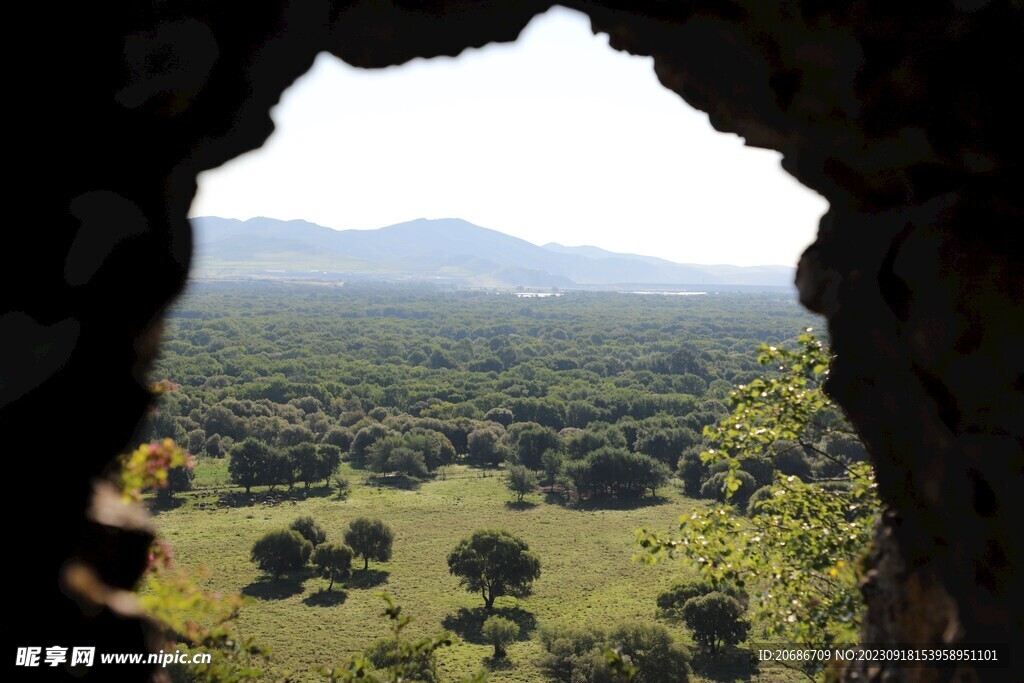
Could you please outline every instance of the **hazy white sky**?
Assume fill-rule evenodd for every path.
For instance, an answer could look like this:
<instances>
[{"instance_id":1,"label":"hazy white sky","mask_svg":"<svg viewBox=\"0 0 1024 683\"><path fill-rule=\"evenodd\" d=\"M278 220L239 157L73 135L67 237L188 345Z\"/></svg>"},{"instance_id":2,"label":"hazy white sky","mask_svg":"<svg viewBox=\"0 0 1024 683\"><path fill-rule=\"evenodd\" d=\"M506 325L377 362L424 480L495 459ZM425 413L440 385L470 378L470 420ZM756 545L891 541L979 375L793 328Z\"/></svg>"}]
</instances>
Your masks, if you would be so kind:
<instances>
[{"instance_id":1,"label":"hazy white sky","mask_svg":"<svg viewBox=\"0 0 1024 683\"><path fill-rule=\"evenodd\" d=\"M827 202L780 170L778 153L744 147L739 137L714 132L703 113L694 110L656 81L651 60L612 51L605 35L594 36L584 15L557 7L531 22L517 42L467 51L459 57L422 60L382 70L357 70L328 55L320 55L312 70L287 91L273 113L277 129L265 146L201 176L191 216L300 218L338 229L370 229L418 218L457 217L537 243L590 244L611 250L652 255L687 263L796 264L800 253L812 240Z\"/></svg>"}]
</instances>

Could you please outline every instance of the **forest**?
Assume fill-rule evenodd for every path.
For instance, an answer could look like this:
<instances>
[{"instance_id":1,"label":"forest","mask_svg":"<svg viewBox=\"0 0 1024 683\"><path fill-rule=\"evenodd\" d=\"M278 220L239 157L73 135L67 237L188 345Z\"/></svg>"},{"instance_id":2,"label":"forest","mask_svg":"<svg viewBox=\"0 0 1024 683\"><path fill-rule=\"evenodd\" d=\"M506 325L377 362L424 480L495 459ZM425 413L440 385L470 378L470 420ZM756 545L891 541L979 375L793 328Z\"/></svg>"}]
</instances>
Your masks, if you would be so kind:
<instances>
[{"instance_id":1,"label":"forest","mask_svg":"<svg viewBox=\"0 0 1024 683\"><path fill-rule=\"evenodd\" d=\"M248 597L232 626L261 647L232 653L222 671L178 671L183 680L351 679L353 662L377 672L405 670L415 680L467 680L483 671L492 681L602 681L799 680L805 673L758 667L750 645L773 636L765 585L746 585L738 572L687 563L638 563L637 553L678 550L680 541L637 530L669 528L678 518L720 505L755 527L759 504L770 510L781 484L796 499L805 485L812 499L856 495L847 473L866 458L862 446L825 398L814 403L810 421L774 431L753 450L725 449L737 457L712 458L707 450L737 437L719 427L738 407L737 391L785 376L785 349L816 348L802 332L820 323L785 294L729 293L688 296L580 291L527 299L508 292L435 289L424 285L336 286L195 282L167 318L162 354L151 377L161 394L145 429L151 456L168 443L162 486L146 493L162 536L198 588ZM842 641L852 626L833 628L830 614L813 636ZM171 599L158 580L149 589L154 606ZM822 569L826 582L847 562L834 559ZM855 608L847 591L832 601L850 613ZM403 606L389 608L390 630L378 592ZM855 556L860 536L832 554ZM410 625L396 616L403 607L416 618ZM488 569L499 556L504 573Z\"/></svg>"}]
</instances>

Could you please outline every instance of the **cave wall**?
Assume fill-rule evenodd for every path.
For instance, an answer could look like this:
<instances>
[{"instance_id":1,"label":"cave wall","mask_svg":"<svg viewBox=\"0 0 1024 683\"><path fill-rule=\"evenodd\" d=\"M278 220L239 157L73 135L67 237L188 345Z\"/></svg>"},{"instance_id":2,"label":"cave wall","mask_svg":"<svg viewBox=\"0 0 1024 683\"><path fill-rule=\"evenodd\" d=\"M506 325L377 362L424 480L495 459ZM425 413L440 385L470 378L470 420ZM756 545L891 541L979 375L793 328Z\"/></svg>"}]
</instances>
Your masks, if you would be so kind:
<instances>
[{"instance_id":1,"label":"cave wall","mask_svg":"<svg viewBox=\"0 0 1024 683\"><path fill-rule=\"evenodd\" d=\"M918 5L871 2L712 0L701 2L571 0L562 4L590 14L594 30L609 33L614 48L652 57L661 83L707 114L716 129L743 136L749 145L782 151L784 169L830 200L815 243L803 254L797 278L803 305L827 316L837 357L827 389L847 411L872 453L887 514L877 532L864 589L868 605L863 634L865 641L916 644L996 642L1022 646L1024 593L1021 478L1024 446L1024 281L1019 116L1008 101L1024 81L1024 6L1017 0ZM160 314L185 283L192 241L186 217L198 174L260 145L273 130L268 110L324 49L356 66L375 68L515 38L531 17L551 6L544 0L391 0L219 3L166 0L152 3L17 7L9 23L24 30L44 55L17 54L9 81L12 142L9 146L21 219L4 234L9 253L29 265L5 269L0 334L5 341L0 378L3 434L12 445L11 479L36 494L7 505L19 518L13 547L32 548L28 561L14 566L14 585L37 606L20 614L16 645L92 643L111 652L143 648L150 632L123 593L140 573L150 532L142 515L102 497L89 513L91 483L132 440L150 399L142 381L158 340ZM1017 671L896 669L846 670L847 680L1012 680ZM34 502L41 508L57 507L66 521L58 528L25 510Z\"/></svg>"}]
</instances>

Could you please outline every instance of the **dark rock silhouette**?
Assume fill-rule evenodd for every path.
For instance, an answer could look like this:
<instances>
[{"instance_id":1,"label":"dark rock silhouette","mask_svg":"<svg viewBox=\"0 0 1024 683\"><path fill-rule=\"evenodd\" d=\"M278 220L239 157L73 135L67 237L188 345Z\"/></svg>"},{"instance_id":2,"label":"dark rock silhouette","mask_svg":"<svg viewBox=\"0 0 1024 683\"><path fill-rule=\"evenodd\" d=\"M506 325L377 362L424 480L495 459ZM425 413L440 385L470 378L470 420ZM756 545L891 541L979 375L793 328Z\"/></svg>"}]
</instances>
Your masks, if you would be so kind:
<instances>
[{"instance_id":1,"label":"dark rock silhouette","mask_svg":"<svg viewBox=\"0 0 1024 683\"><path fill-rule=\"evenodd\" d=\"M1023 497L1019 493L1024 445L1024 253L1019 114L1009 98L1024 80L1020 2L896 3L724 0L678 3L568 0L562 4L585 11L614 48L652 57L661 82L708 115L715 128L743 136L749 145L780 150L786 170L830 200L816 241L803 256L796 279L804 305L827 316L837 358L828 389L847 410L873 456L882 498L891 510L878 531L865 592L868 604L863 636L869 642L932 644L1002 642L1021 652L1024 588ZM91 483L132 440L150 399L143 377L156 352L160 314L184 285L192 248L187 212L199 173L260 145L273 130L268 110L323 49L359 67L382 67L515 38L529 19L552 4L541 0L382 2L307 2L96 4L19 3L7 21L49 57L15 60L8 77L11 143L6 158L16 180L8 193L23 213L4 233L11 265L4 271L0 397L6 443L37 447L10 458L12 481L41 488L37 504L58 508L63 524L54 530L47 515L18 515L12 546L33 548L31 561L12 566L10 582L32 607L19 611L16 646L94 643L101 651L124 652L146 648L151 630L117 593L144 565L144 530L121 515L88 513ZM1006 680L1022 669L975 669L965 663L942 680ZM870 680L936 680L933 669L882 666ZM147 680L145 667L119 668L118 680ZM90 677L111 679L99 666Z\"/></svg>"}]
</instances>

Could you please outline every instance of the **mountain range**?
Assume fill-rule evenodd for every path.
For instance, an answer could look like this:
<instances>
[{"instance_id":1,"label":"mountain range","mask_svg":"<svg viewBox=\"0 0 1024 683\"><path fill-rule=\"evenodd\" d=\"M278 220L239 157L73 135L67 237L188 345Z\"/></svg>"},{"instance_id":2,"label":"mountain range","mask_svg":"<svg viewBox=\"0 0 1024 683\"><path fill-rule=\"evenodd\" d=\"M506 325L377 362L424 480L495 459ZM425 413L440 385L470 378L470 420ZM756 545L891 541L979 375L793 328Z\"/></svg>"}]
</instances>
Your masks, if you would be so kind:
<instances>
[{"instance_id":1,"label":"mountain range","mask_svg":"<svg viewBox=\"0 0 1024 683\"><path fill-rule=\"evenodd\" d=\"M446 283L458 286L607 289L638 286L792 288L794 268L786 266L741 266L682 264L654 257L611 252L592 246L567 247L553 242L542 246L456 218L415 220L371 230L336 230L302 220L285 221L260 217L242 220L207 216L192 218L196 248L193 275L205 279L261 278L321 281L381 280L419 280Z\"/></svg>"}]
</instances>

